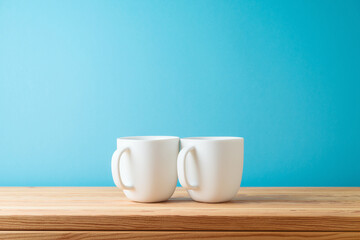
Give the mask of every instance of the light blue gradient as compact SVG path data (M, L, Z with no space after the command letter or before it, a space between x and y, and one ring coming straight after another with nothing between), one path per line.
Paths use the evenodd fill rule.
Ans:
M44 1L0 1L0 186L113 186L110 168L110 158L116 146L116 137L139 135L212 136L240 136L245 138L245 160L242 186L360 186L360 1L286 1Z

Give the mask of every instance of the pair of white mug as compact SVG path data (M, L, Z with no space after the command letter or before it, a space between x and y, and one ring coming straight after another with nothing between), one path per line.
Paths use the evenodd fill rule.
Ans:
M117 139L117 148L112 157L112 171L113 179L117 187L123 190L126 197L134 201L143 202L156 202L165 201L171 197L176 187L178 176L181 185L186 189L193 200L203 202L222 202L231 200L236 194L240 186L243 168L244 140L239 137L200 137L184 138L180 140L181 150L179 154L179 137L163 136L144 136L142 137L125 137Z

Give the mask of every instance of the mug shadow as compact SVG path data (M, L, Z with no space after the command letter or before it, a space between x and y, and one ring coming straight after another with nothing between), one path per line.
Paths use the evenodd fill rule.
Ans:
M160 203L163 204L184 203L215 204L223 204L227 205L234 204L240 204L242 205L258 203L260 204L265 203L294 203L292 204L299 203L315 203L320 201L313 196L305 195L298 195L272 194L260 195L252 196L244 194L238 194L235 198L231 200L226 202L212 203L201 202L195 201L189 197L173 197L166 201Z

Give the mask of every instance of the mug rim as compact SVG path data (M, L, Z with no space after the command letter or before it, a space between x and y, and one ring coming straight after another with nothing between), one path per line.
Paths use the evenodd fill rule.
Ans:
M173 136L128 136L126 137L121 137L116 139L119 141L128 141L139 142L156 141L172 140L179 139L179 137Z
M225 136L224 136L214 136L210 137L193 137L181 138L181 140L186 140L203 141L220 141L237 140L244 140L244 138L242 137Z

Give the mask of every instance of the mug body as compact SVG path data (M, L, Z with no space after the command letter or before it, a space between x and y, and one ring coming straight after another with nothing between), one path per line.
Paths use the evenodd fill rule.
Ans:
M120 172L120 177L125 185L133 187L129 189L123 189L125 195L131 200L141 202L158 202L168 200L175 190L177 182L176 160L179 149L179 137L155 136L147 136L145 137L133 137L117 138L117 149L127 149L121 157L118 171ZM113 178L117 186L118 184L118 179ZM112 167L113 171L117 171L113 165Z
M194 187L188 189L188 192L192 199L202 202L222 202L231 200L237 193L241 183L243 168L244 144L244 139L237 137L196 137L194 138L187 138L181 139L181 148L190 148L192 149L186 157L185 170L187 179L190 185Z

